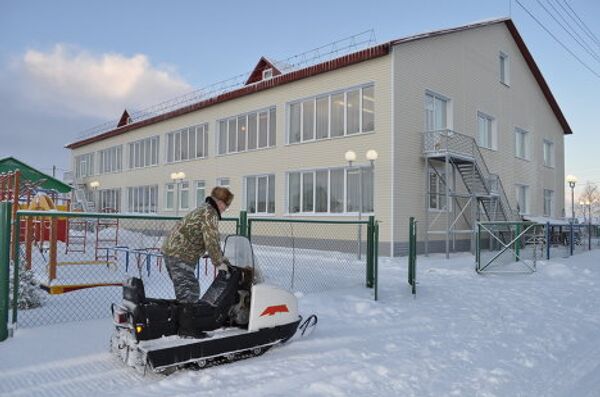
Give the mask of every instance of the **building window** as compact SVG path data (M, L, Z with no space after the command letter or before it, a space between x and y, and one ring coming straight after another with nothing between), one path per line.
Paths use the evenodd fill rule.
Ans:
M75 158L75 164L76 178L82 178L94 175L94 153L88 153L83 155L77 156Z
M272 78L273 76L273 70L272 68L268 68L262 71L262 80L267 80Z
M448 117L449 99L431 92L426 92L425 99L425 127L426 131L438 131L448 129Z
M271 214L275 213L275 175L269 175L251 176L245 177L246 207L247 214Z
M165 185L165 210L174 210L175 208L175 183L169 183Z
M543 157L544 165L548 167L554 167L554 146L553 142L546 140L544 140L543 145Z
M129 168L132 169L145 167L149 166L158 165L159 153L159 137L156 136L129 143Z
M120 187L115 189L106 189L98 190L98 208L101 212L105 212L108 210L112 212L120 212L121 208L120 206L121 198L121 191Z
M120 172L122 169L122 145L118 145L110 148L99 151L99 174L106 173Z
M500 51L499 56L499 74L500 82L506 85L510 85L510 71L509 56L506 54Z
M430 168L429 175L429 210L445 210L447 206L446 192L446 188L444 182L446 179L445 174L445 170L442 168Z
M494 118L485 114L481 112L477 112L478 126L478 145L485 148L494 150L497 148L496 141L496 124Z
M525 185L521 185L517 184L516 187L516 192L517 206L521 215L525 215L529 213L529 186Z
M370 167L350 168L320 169L311 171L293 172L288 173L288 213L356 213L360 211L361 195L362 191L362 213L370 213L374 211L373 196L373 169ZM359 184L362 180L362 189Z
M288 107L288 119L287 138L289 144L306 142L334 137L374 131L374 85L368 85L362 87L354 88L339 92L317 96L290 103Z
M272 108L240 115L218 121L219 129L217 137L217 153L221 155L223 154L236 153L276 146L276 107Z
M226 177L218 177L216 181L217 186L224 187L229 189L230 187L230 178Z
M189 182L182 182L180 183L179 202L179 207L181 210L185 210L189 209Z
M208 123L175 131L167 134L167 141L166 146L167 157L166 161L169 163L207 157L208 155Z
M201 206L205 201L206 195L206 186L205 181L201 180L195 182L196 188L196 196L195 194L196 200L196 208Z
M145 213L157 213L158 191L158 185L146 185L148 186L128 187L128 212Z
M515 156L519 158L529 160L529 134L527 131L517 128L515 130Z
M554 192L551 190L544 189L544 193L543 200L544 198L543 211L543 215L547 217L552 217L553 215L554 196Z

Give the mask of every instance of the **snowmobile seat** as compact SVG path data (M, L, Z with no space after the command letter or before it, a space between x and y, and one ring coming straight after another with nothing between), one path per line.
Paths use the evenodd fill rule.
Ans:
M201 335L203 331L211 331L223 326L228 318L230 308L236 303L237 293L239 287L240 273L239 269L231 266L229 274L220 271L217 276L200 300L195 303L187 303L179 305L179 335L196 336Z

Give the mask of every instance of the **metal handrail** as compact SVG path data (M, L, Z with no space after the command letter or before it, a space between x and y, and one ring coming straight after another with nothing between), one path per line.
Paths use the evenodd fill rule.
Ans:
M508 221L519 218L511 207L499 176L490 172L481 152L474 138L470 136L448 129L440 129L442 130L425 131L423 134L423 153L449 153L472 159L474 164L482 178L484 187L489 194L494 194L498 196L502 209Z

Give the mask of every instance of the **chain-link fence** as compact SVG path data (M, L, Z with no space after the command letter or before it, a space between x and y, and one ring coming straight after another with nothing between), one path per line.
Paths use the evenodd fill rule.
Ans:
M544 258L545 238L544 225L531 222L478 222L476 257L476 269L478 273L489 272L524 272L528 273L536 271L537 261Z
M11 284L19 287L11 289L12 322L18 321L19 326L33 326L108 317L110 313L110 304L121 300L121 284L129 277L135 276L143 278L147 295L153 297L174 298L173 288L160 249L165 237L179 218L147 215L69 213L34 211L18 211L16 222L21 228L16 244L18 272L13 264L11 271ZM214 270L208 260L202 258L197 270L202 290L206 290L214 278ZM223 218L219 227L223 240L226 235L239 233L239 222L238 218Z
M353 288L366 285L371 288L376 282L374 271L376 264L376 226L373 218L368 221L334 221L316 220L253 218L248 221L248 233L252 241L259 271L266 282L297 292L309 293L336 289Z
M600 226L591 224L574 224L566 222L552 224L548 223L520 222L480 222L478 226L476 259L478 272L502 269L502 270L527 269L534 271L537 260L557 258L564 258L594 249L600 249Z
M129 277L135 276L143 278L147 296L161 298L174 298L172 283L168 275L160 249L166 236L180 218L139 214L105 214L47 211L26 211L20 210L12 223L18 232L12 243L15 254L10 267L10 302L11 322L25 327L109 317L111 303L121 301L121 284ZM378 234L378 227L373 217L362 221L327 221L288 219L249 219L243 211L238 218L223 218L219 225L222 243L227 235L240 234L251 237L260 272L264 281L297 292L317 292L361 286L374 287L377 299L376 277ZM209 260L202 258L196 270L202 291L207 290L215 275L215 271ZM7 229L0 232L11 234Z

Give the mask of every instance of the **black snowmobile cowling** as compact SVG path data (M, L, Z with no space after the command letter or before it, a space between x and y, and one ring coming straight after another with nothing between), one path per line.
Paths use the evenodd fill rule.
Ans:
M112 308L115 331L111 339L111 348L126 364L144 372L149 369L159 372L192 365L202 368L213 364L261 354L273 346L285 342L294 336L300 327L303 333L316 325L316 316L311 315L301 324L296 297L288 291L265 284L252 285L244 276L249 268L230 267L228 272L220 271L200 301L193 304L192 312L186 312L188 304L180 304L174 300L150 298L146 297L142 280L137 278L131 278L123 285L123 302L119 305L113 304ZM251 259L253 268L253 256L248 238L237 236L231 236L226 239L225 248L230 248L230 257ZM180 328L188 328L192 322L197 329L199 338L178 337Z

